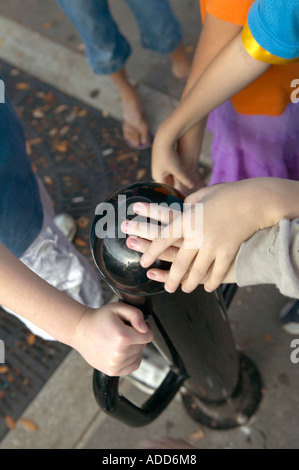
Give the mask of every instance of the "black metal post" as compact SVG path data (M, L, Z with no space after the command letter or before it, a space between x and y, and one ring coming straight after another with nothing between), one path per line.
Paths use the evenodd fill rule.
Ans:
M166 292L153 281L149 282L139 263L139 255L126 248L125 243L120 247L120 240L106 240L105 245L92 236L92 249L95 262L107 281L123 301L140 307L154 330L155 335L154 344L168 359L170 366L170 373L153 396L139 409L118 394L117 389L118 378L109 378L97 370L94 375L94 389L96 398L101 407L109 414L133 426L140 426L150 423L166 407L175 394L179 391L187 411L193 419L207 426L218 429L232 428L246 423L256 410L261 399L261 380L255 365L241 353L237 351L226 313L226 308L221 289L209 295L200 285L192 294L185 294L179 288L173 295ZM155 190L164 196L169 193L179 198L175 190L166 186L155 183L133 185L121 192L129 196L128 204L138 200L138 189L142 194L143 200L150 200L156 197ZM115 202L115 194L111 200Z

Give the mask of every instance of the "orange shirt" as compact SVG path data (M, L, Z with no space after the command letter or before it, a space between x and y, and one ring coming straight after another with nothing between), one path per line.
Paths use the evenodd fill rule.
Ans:
M235 109L240 113L247 114L280 115L291 101L291 94L293 90L290 83L295 79L299 79L299 62L293 64L279 65L271 65L267 71L248 86L234 96L231 100ZM246 23L248 11L254 0L200 0L202 19L204 23L206 12L219 19L243 26Z

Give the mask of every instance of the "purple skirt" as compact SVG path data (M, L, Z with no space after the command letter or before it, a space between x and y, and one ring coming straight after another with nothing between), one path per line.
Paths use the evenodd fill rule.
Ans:
M207 129L213 134L213 139L211 151L211 158L213 165L212 175L209 184L237 181L245 178L267 176L299 180L299 104L290 103L282 115L276 116L254 115L244 115L235 111L229 100L209 114Z

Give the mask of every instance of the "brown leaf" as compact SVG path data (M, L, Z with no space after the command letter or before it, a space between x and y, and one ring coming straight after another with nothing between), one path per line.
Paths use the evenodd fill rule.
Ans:
M20 82L16 84L16 89L19 90L26 90L30 88L30 85L28 83L24 82Z
M16 423L14 419L9 415L6 415L4 419L6 424L9 429L13 430L15 427Z
M26 341L29 346L33 346L35 342L35 335L32 333L31 333L26 337Z
M51 137L57 134L58 130L57 128L54 128L52 129L48 132L49 133L47 134Z
M68 105L62 105L58 106L54 111L54 114L58 114L68 109Z
M32 145L36 145L42 142L44 140L40 137L36 137L38 138L35 138L28 140L29 144Z
M3 43L3 39L1 37L0 39L0 47L1 47Z
M265 341L266 343L270 343L271 342L271 338L270 334L265 334Z
M87 242L84 240L80 238L76 237L74 241L74 244L78 246L84 247L87 246Z
M43 178L46 185L53 185L54 181L53 180L50 176L46 175L47 176L43 176L45 177Z
M50 92L46 93L42 96L43 101L47 103L51 103L51 104L55 102L56 101L56 97L55 97L54 93Z
M10 75L13 76L15 76L20 74L20 71L17 69L13 69L10 71Z
M85 228L89 225L90 219L84 216L82 216L77 219L77 224L79 228Z
M87 115L88 111L85 109L81 109L83 110L80 110L77 112L77 116L80 117L85 117Z
M188 436L188 441L189 439L192 443L193 442L197 441L201 439L205 436L205 434L202 429L199 428L198 430Z
M146 169L139 169L137 173L136 178L137 180L141 180L144 177L146 173Z
M70 128L70 126L68 125L66 125L62 127L59 133L61 136L62 136L68 132Z
M68 148L68 142L69 141L66 140L56 143L54 147L55 149L56 150L62 153L63 153L67 152Z
M32 420L23 418L21 419L20 420L20 424L26 429L33 432L38 430L38 425Z
M0 373L4 374L4 373L8 372L9 368L8 370L8 366L4 365L0 366Z
M53 25L54 24L53 21L46 21L48 22L44 22L42 26L43 26L44 29L50 29Z
M29 141L26 141L26 151L29 156L31 155L32 151L32 149Z
M32 114L33 116L34 117L39 119L45 117L45 115L43 111L37 108L38 109L33 110Z

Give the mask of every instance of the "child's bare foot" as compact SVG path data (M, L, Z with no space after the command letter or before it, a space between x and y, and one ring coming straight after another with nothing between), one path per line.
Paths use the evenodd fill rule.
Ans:
M129 81L125 69L121 69L110 76L114 83L119 89L121 96L123 112L123 136L128 145L132 147L132 148L141 149L147 148L151 146L151 137L149 127L146 120L141 99L137 90Z
M131 89L122 94L123 116L123 136L128 145L134 148L141 149L147 148L151 146L151 139L149 127L145 117L140 97L135 87Z
M172 66L172 72L174 76L175 77L179 79L187 79L190 73L191 69L191 62L186 53L182 44L181 42L180 44L175 51L171 54Z

